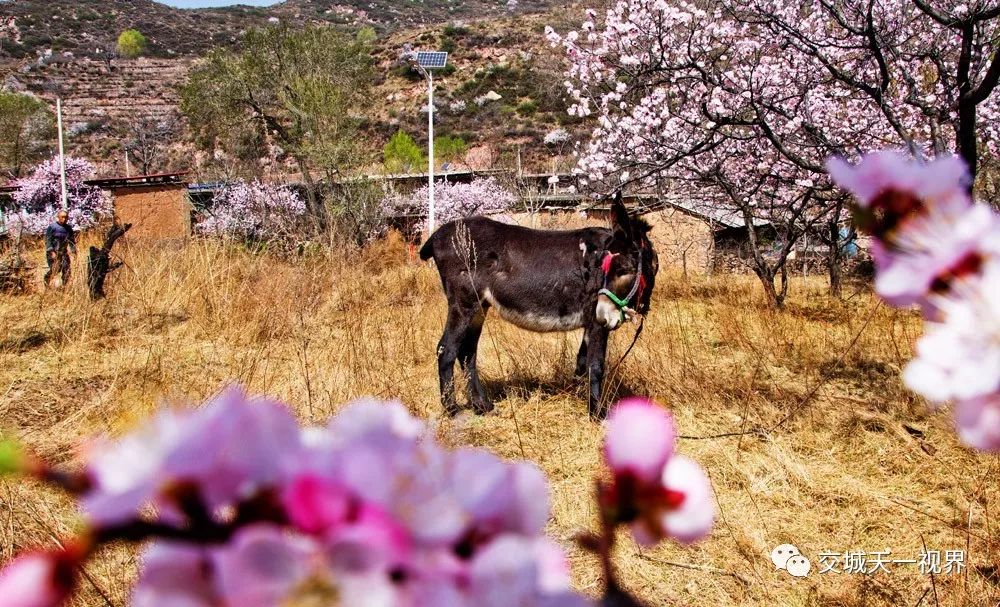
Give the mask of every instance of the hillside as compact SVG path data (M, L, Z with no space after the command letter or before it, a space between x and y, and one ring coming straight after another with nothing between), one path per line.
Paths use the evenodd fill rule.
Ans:
M99 56L112 49L118 34L125 29L134 28L144 33L149 41L149 55L160 58L201 54L214 46L237 44L242 31L249 27L279 20L298 25L314 22L353 25L372 25L384 32L425 24L500 16L507 12L506 3L495 0L318 0L292 0L267 8L239 6L223 8L188 10L178 9L150 0L17 0L0 3L0 60L32 59L50 49L55 53L71 52L75 56ZM566 5L552 0L524 0L518 3L517 14L524 14Z
M408 27L382 32L376 45L377 81L365 131L371 143L372 158L397 129L405 129L424 145L426 128L426 83L419 74L398 64L399 51L406 43L418 48L437 48L451 52L449 69L437 77L438 134L462 137L479 165L501 162L512 167L520 147L523 166L543 170L564 168L569 142L544 144L546 134L562 127L571 131L580 127L565 112L561 58L544 43L543 31L546 24L564 27L579 19L583 9L572 8ZM152 2L138 2L150 9L149 22L129 22L125 7L116 13L121 21L103 27L110 32L129 25L144 30L159 51L135 60L69 51L14 63L9 59L5 87L38 95L54 106L57 95L63 98L69 150L97 161L105 173L124 173L125 165L122 137L136 121L177 124L169 140L161 143L172 152L162 155L155 170L200 169L178 113L178 88L204 48L193 43L186 29L197 23L207 29L237 22L248 23L269 13L260 9L240 8L218 11L180 11ZM270 10L306 20L306 12L296 12L292 1ZM191 19L193 15L230 17L229 21ZM177 22L161 21L155 15L163 13L177 16ZM89 3L83 1L70 13L79 16ZM174 56L157 56L175 48L183 49ZM63 39L83 40L83 33L74 38L68 34ZM0 10L11 10L5 3L0 3ZM404 3L397 3L396 11L403 11Z

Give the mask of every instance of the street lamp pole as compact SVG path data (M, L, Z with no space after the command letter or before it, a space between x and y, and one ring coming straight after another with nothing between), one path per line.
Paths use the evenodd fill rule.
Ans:
M435 110L433 96L433 72L427 69L428 91L428 146L429 152L428 156L429 194L429 234L433 234L435 227L435 193L434 172L435 168L434 155L434 116Z
M435 169L434 148L434 92L433 69L443 69L447 64L448 52L436 52L420 51L414 52L406 51L411 60L415 60L419 71L427 78L428 84L428 184L429 197L428 214L428 233L432 234L436 226L435 191L434 173Z

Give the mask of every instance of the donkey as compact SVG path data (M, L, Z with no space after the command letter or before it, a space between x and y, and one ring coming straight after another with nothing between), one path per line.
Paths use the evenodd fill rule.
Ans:
M584 330L575 368L576 376L590 375L589 413L599 420L607 414L600 402L609 334L635 315L648 313L659 261L649 238L650 225L642 219L629 217L619 194L612 205L613 215L611 229L595 227L564 231L538 230L506 224L478 216L447 223L434 232L420 250L421 260L435 260L449 305L444 332L437 349L441 399L446 413L452 417L460 411L455 399L453 377L456 358L467 375L470 405L478 415L492 410L477 373L477 347L488 311L495 308L500 317L522 328L537 332Z

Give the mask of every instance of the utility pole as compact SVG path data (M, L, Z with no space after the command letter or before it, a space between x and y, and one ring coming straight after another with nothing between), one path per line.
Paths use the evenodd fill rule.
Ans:
M66 180L63 134L61 102L61 98L57 98L57 110L58 140L58 145L60 168L61 190L61 206L62 210L68 210L68 200Z

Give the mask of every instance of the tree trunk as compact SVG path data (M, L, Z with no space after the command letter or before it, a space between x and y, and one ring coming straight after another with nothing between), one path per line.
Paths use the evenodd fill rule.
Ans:
M296 160L306 188L306 202L307 208L317 227L321 231L326 230L328 223L328 215L325 207L319 197L315 183L304 158L297 158Z
M761 283L767 300L768 307L776 309L782 309L787 291L787 274L783 265L781 271L783 282L780 294L774 283L778 273L775 269L755 267L754 271Z
M88 266L88 283L91 300L97 300L105 297L104 284L108 274L121 266L122 262L111 263L110 258L110 253L114 243L131 228L132 224L128 223L123 226L113 225L106 235L104 244L101 249L91 246L89 251Z
M978 151L976 127L977 119L977 108L976 104L967 99L961 99L959 102L956 146L960 155L967 164L970 176L969 189L971 194L977 174Z
M839 215L839 208L834 218L829 223L829 229L830 247L828 256L829 288L831 297L841 298L842 293L841 250L840 229L839 223L836 219Z

